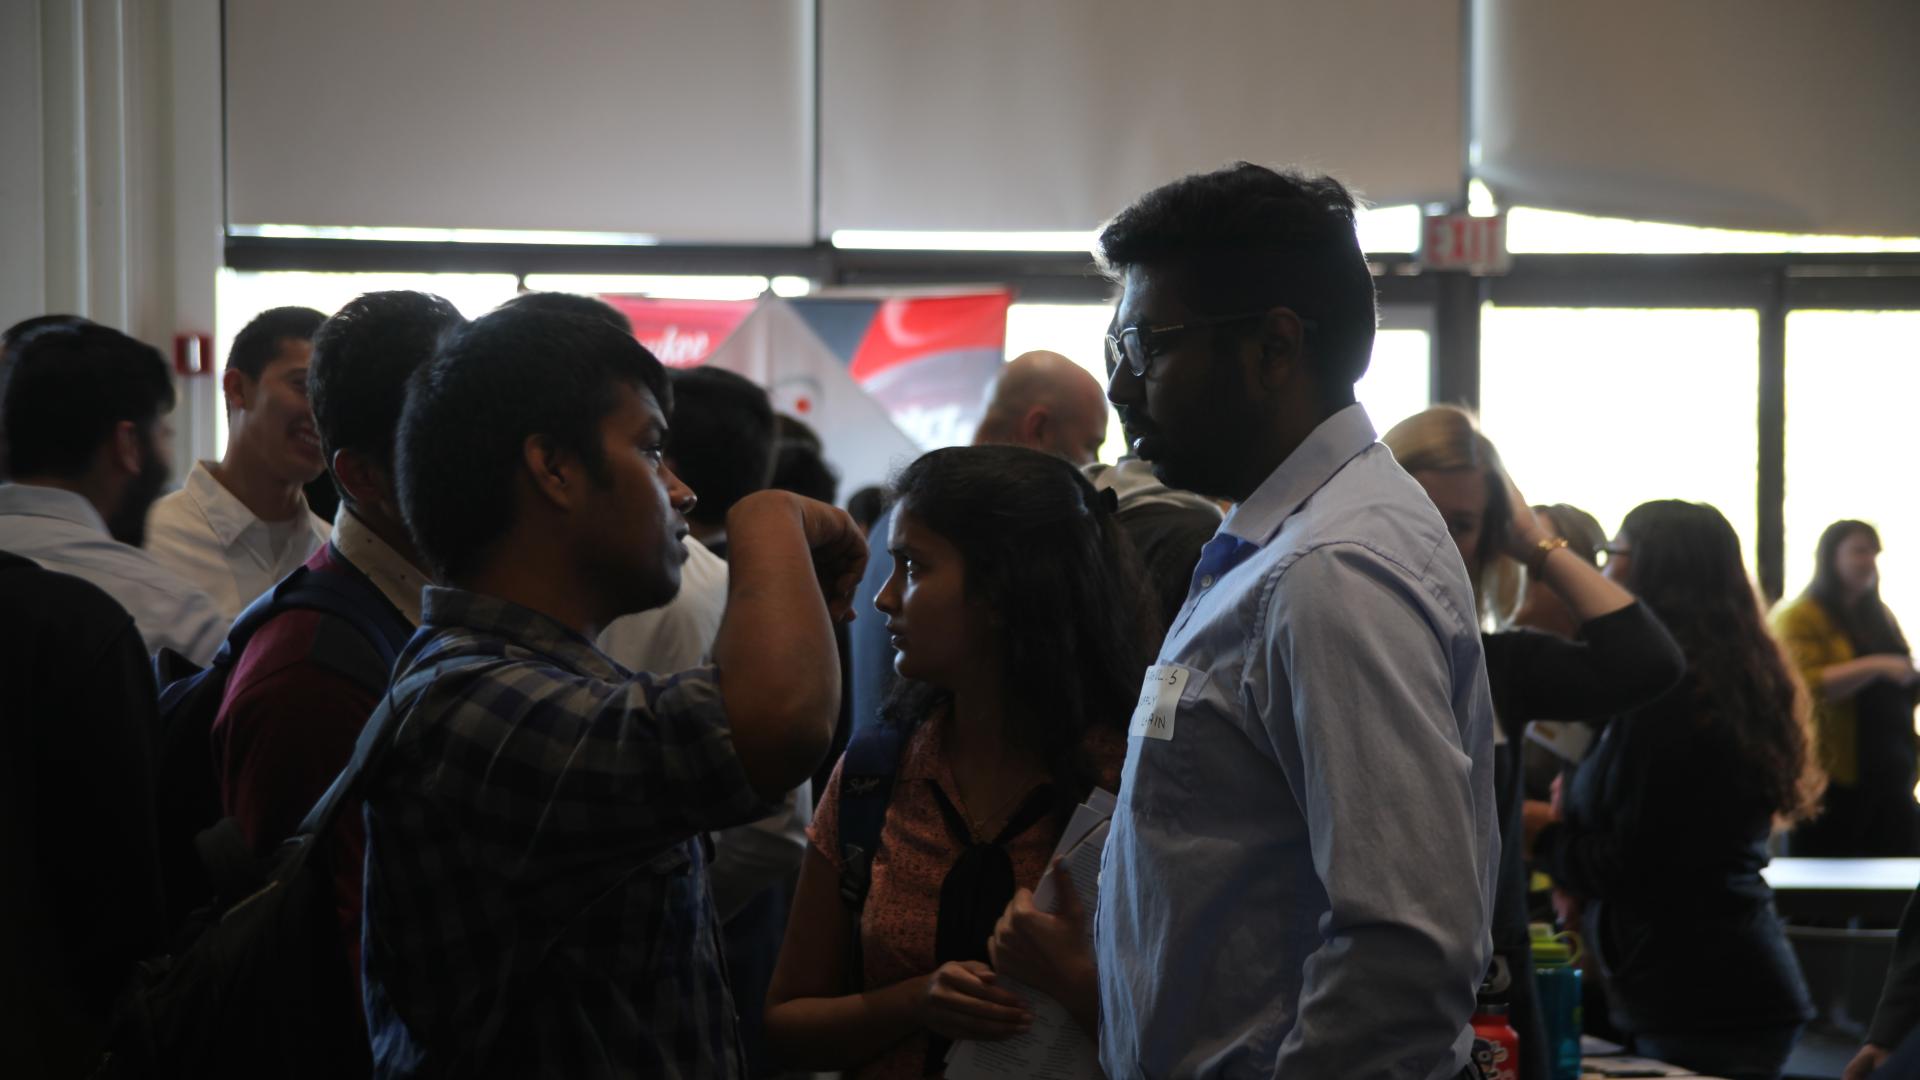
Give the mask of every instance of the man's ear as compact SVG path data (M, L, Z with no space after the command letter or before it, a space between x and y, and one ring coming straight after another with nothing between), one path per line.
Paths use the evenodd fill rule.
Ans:
M1271 391L1301 378L1306 358L1306 328L1302 319L1291 308L1279 307L1267 313L1260 323L1258 336L1259 350L1258 368L1261 385Z
M1038 447L1046 445L1051 426L1051 417L1046 405L1037 404L1030 407L1021 418L1019 425L1020 445L1030 447Z
M138 425L131 421L120 421L114 427L106 448L109 462L116 472L129 476L139 476L144 461L143 444L145 436Z
M581 497L584 477L577 455L563 448L548 436L535 434L528 437L523 445L523 461L528 477L535 489L557 509L565 511L576 507Z
M221 383L226 406L229 411L242 410L246 408L246 397L253 381L242 371L229 367L223 372Z
M331 462L332 475L347 499L354 504L396 509L397 495L388 472L369 458L352 449L341 449L334 452Z

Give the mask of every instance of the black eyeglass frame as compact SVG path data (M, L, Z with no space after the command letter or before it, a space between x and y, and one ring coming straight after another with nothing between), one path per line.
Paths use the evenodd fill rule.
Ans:
M1229 315L1196 318L1179 323L1154 327L1130 326L1119 331L1118 335L1111 333L1105 335L1107 358L1116 371L1123 363L1136 377L1145 378L1151 367L1151 361L1163 352L1168 337L1191 330L1231 324L1264 317L1279 305L1272 305L1257 310ZM1317 327L1313 320L1300 318L1302 329L1310 333Z

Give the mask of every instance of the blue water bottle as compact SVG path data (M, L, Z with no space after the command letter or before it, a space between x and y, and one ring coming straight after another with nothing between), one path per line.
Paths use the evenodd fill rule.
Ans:
M1534 922L1531 926L1531 951L1552 1080L1578 1080L1581 1069L1582 999L1580 970L1574 966L1579 956L1578 938L1570 934L1556 934L1549 924Z

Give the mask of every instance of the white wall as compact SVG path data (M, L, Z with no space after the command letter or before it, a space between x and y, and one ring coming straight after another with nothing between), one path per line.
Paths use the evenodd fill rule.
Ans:
M41 35L38 3L0 3L0 328L45 309L42 153L40 42Z
M219 0L17 0L0 10L0 178L5 187L0 202L0 326L47 311L79 314L126 331L171 355L175 332L211 332L222 239L219 84ZM183 384L175 416L177 473L191 457L211 454L217 395L209 377Z
M1475 132L1479 173L1507 204L1658 221L1782 232L1911 236L1920 234L1920 6L1913 0L1853 0L1827 4L1790 0L1612 0L1603 3L1476 0Z
M552 230L648 235L675 242L804 243L811 237L812 5L808 0L262 0L234 0L227 6L230 203L234 225Z

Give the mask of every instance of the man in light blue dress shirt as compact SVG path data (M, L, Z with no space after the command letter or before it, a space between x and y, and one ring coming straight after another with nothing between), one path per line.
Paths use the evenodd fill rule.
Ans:
M1102 257L1124 287L1109 345L1116 366L1108 391L1162 481L1238 504L1204 551L1186 599L1142 688L1103 872L1096 932L1102 1061L1108 1076L1433 1079L1459 1075L1468 1060L1476 989L1486 971L1498 836L1492 782L1493 716L1469 578L1437 510L1381 444L1351 388L1369 360L1375 322L1373 283L1354 234L1352 198L1337 182L1243 164L1176 182L1144 196L1102 232Z

